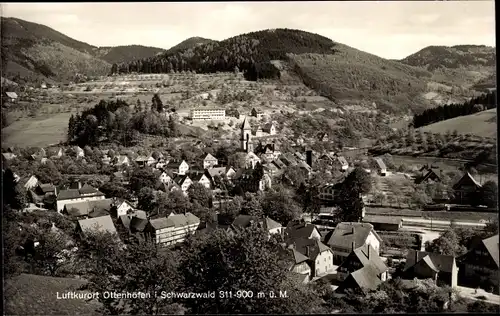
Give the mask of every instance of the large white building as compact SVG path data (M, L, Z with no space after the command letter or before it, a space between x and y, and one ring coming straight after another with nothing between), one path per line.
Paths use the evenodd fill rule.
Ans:
M57 211L61 213L67 203L68 204L78 202L100 200L105 199L105 194L87 184L82 187L81 188L81 184L78 184L79 189L73 189L61 190L57 196Z
M183 242L188 235L194 234L197 229L200 222L199 218L189 212L185 214L171 214L165 218L160 218L149 221L153 231L153 237L157 244L161 244L166 246L175 244L181 242Z
M190 117L193 121L206 120L224 120L225 118L225 109L221 108L210 108L206 107L208 108L199 108L191 109L190 113Z

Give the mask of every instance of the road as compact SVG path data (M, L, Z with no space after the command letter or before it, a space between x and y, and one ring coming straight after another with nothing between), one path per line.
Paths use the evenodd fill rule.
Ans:
M430 227L431 225L442 226L450 226L452 225L452 221L444 220L433 220L420 218L408 217L401 217L403 221L403 226L408 226L404 224L406 223L405 222L409 225L410 225L414 223L419 224L423 224L427 227ZM462 226L485 227L486 225L485 223L475 222L453 221L454 226L455 225Z
M490 293L487 292L482 289L479 289L476 294L476 289L461 286L457 286L457 290L459 291L459 295L465 298L468 298L474 300L483 300L477 297L482 296L486 297L486 299L482 301L498 305L500 305L500 296Z

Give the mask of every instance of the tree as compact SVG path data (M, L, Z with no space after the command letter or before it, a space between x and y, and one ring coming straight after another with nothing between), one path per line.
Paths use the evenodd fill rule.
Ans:
M188 195L192 203L196 202L200 204L201 206L206 207L210 207L212 202L212 196L211 191L210 191L203 185L199 183L195 183L191 184L188 190Z
M425 246L426 247L426 251L443 254L444 255L452 255L457 257L466 252L466 248L460 244L459 238L457 234L453 229L449 229L440 235L440 237L431 242L427 242Z
M36 273L51 276L61 276L60 269L67 265L70 258L68 253L69 247L67 246L68 240L62 233L49 231L51 230L42 229L32 233L32 240L39 242L39 246L36 247L33 256L29 257L28 261Z
M261 203L263 212L265 216L269 217L274 220L285 226L291 221L294 220L299 219L302 213L301 208L297 204L290 194L284 190L278 191L270 191L265 193Z
M339 215L339 222L346 221L346 222L357 221L362 217L362 213L364 208L364 204L361 196L368 193L371 189L371 180L369 174L361 168L355 168L346 178L342 183L339 194L336 196L335 201L340 210Z
M255 216L260 217L264 215L263 208L262 210L261 202L258 198L256 194L248 193L246 193L241 208L240 214L244 215Z
M114 181L108 181L98 188L102 192L106 195L106 197L110 198L114 197L124 199L128 199L130 198L130 194L126 188L122 185Z
M155 187L157 180L156 176L151 168L145 167L147 168L136 168L132 173L130 179L130 186L131 190L137 193L144 187L148 187L152 188Z
M246 166L246 158L245 160L246 155L244 153L240 152L235 152L237 153L231 154L228 158L228 165L238 169L239 168L245 168Z
M179 266L183 282L183 292L208 292L215 291L215 298L211 299L198 298L185 300L185 305L191 313L207 313L220 314L229 313L244 314L275 313L301 313L322 312L318 308L321 304L319 297L315 292L305 285L299 284L291 280L287 268L288 261L280 256L279 244L273 237L269 241L265 231L255 225L240 231L236 234L232 234L223 230L216 230L206 237L190 240L184 249ZM257 298L256 293L287 292L288 298L284 298L264 299ZM252 297L235 297L235 293L242 290L254 293ZM229 297L229 292L233 293L232 298Z
M491 208L497 207L498 205L498 188L497 184L493 181L486 181L488 182L484 183L481 189L482 201L485 205Z
M418 207L421 208L427 204L432 202L432 199L423 188L419 187L417 187L412 194L411 198L413 203Z
M155 93L152 98L152 108L161 113L164 111L164 106L162 102L162 101L157 93Z
M192 206L188 198L184 194L181 190L174 190L170 192L169 192L167 196L167 202L170 208L174 213L179 214L184 214L192 210Z
M137 196L138 196L138 208L145 211L147 213L151 215L153 213L157 211L157 204L156 197L155 193L153 189L149 187L143 187L139 192Z

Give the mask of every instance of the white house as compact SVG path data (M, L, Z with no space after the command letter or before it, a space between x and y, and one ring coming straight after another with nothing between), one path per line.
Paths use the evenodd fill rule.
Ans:
M190 175L190 177L193 183L198 183L202 184L205 188L210 189L211 187L211 180L205 174L200 172L201 173L195 173Z
M245 163L247 167L247 168L251 168L254 169L256 165L256 164L261 162L261 160L256 154L252 152L248 152L245 157Z
M166 172L162 172L160 175L158 180L162 183L169 184L171 183L172 179Z
M193 183L191 179L186 175L177 175L173 180L179 187L182 191L183 193L187 194L187 191L192 183Z
M167 169L171 169L174 172L180 175L185 175L188 170L189 170L189 165L185 162L187 161L182 160L181 162L169 162L167 165Z
M207 154L203 161L203 167L204 169L208 169L212 168L218 164L218 160L213 155L209 154Z
M114 157L114 164L117 166L128 166L130 165L130 161L128 157L125 155L119 155Z
M148 157L144 156L140 156L135 159L136 163L141 166L150 166L154 164L156 162L154 158L150 156Z
M80 184L78 189L73 189L61 190L57 197L57 201L56 203L58 212L62 212L66 204L76 202L89 201L96 200L105 199L105 195L98 190L86 184L82 188Z
M116 216L119 217L125 215L127 215L129 211L134 210L134 208L132 204L127 201L123 200L116 200L115 198L114 206L116 209Z
M168 246L184 241L187 236L195 233L200 223L199 218L189 212L185 214L171 214L165 218L160 218L151 220L150 223L152 236L157 244Z

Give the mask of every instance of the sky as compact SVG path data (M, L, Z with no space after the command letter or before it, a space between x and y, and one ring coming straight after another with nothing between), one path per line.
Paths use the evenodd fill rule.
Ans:
M495 46L495 18L494 1L396 1L304 2L239 2L115 3L0 3L2 16L14 17L48 26L68 36L95 46L141 45L158 47L167 49L190 37L198 36L217 40L221 40L244 33L272 28L284 28L299 29L323 35L335 41L385 58L400 59L431 45L451 45L470 44Z

